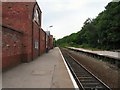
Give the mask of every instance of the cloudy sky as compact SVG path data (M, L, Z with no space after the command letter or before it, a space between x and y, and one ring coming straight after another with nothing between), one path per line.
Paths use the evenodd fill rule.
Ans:
M84 22L88 17L93 18L95 18L100 12L104 10L106 5L113 0L37 0L38 3L42 11L42 27L46 32L46 30L50 30L51 31L51 35L52 33L56 39L58 39L75 32L80 31L81 27L82 27ZM54 27L49 28L49 26L53 25L52 26Z

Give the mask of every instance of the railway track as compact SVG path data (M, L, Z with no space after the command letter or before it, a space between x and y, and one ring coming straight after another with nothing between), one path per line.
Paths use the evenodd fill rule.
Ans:
M61 51L63 55L63 56L65 59L74 77L77 83L79 88L83 90L89 89L92 90L101 90L102 89L107 90L111 90L108 86L99 79L93 74L89 71L75 59L65 50L63 49L61 49Z

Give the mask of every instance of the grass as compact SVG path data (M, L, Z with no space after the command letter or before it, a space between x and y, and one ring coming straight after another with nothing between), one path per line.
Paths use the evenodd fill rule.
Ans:
M111 49L106 47L101 48L97 46L95 47L91 47L90 45L86 44L79 45L74 43L63 43L57 46L64 47L73 47L86 49L94 51L105 51L103 50L113 51L115 49Z
M73 47L86 49L94 51L98 51L109 50L110 51L111 50L112 51L114 49L110 49L106 47L101 48L97 46L95 47L89 46L91 45L85 44L80 45L73 43L63 43L57 46L62 47Z

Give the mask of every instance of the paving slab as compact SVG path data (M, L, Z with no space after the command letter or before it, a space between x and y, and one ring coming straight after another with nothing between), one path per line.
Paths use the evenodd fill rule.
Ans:
M39 57L35 60L31 62L27 63L20 64L20 65L12 69L7 71L2 74L2 87L5 88L74 88L73 83L69 75L62 58L58 47L57 47L53 49Z

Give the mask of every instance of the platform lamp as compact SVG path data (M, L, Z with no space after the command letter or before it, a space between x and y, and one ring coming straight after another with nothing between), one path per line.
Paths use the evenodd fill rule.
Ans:
M52 26L52 25L48 27L50 28L54 26Z
M51 26L47 27L47 32L46 32L48 36L50 36L50 30L48 31L48 29L53 27L53 25L51 25ZM46 50L47 53L49 49L49 47ZM48 43L49 43L49 40ZM47 40L47 39L46 39ZM49 45L48 46L49 46Z
M47 27L47 31L51 32L50 31L49 28L52 28L54 26L52 25Z
M53 25L52 25L48 27L47 32L48 30L48 29L53 27Z

